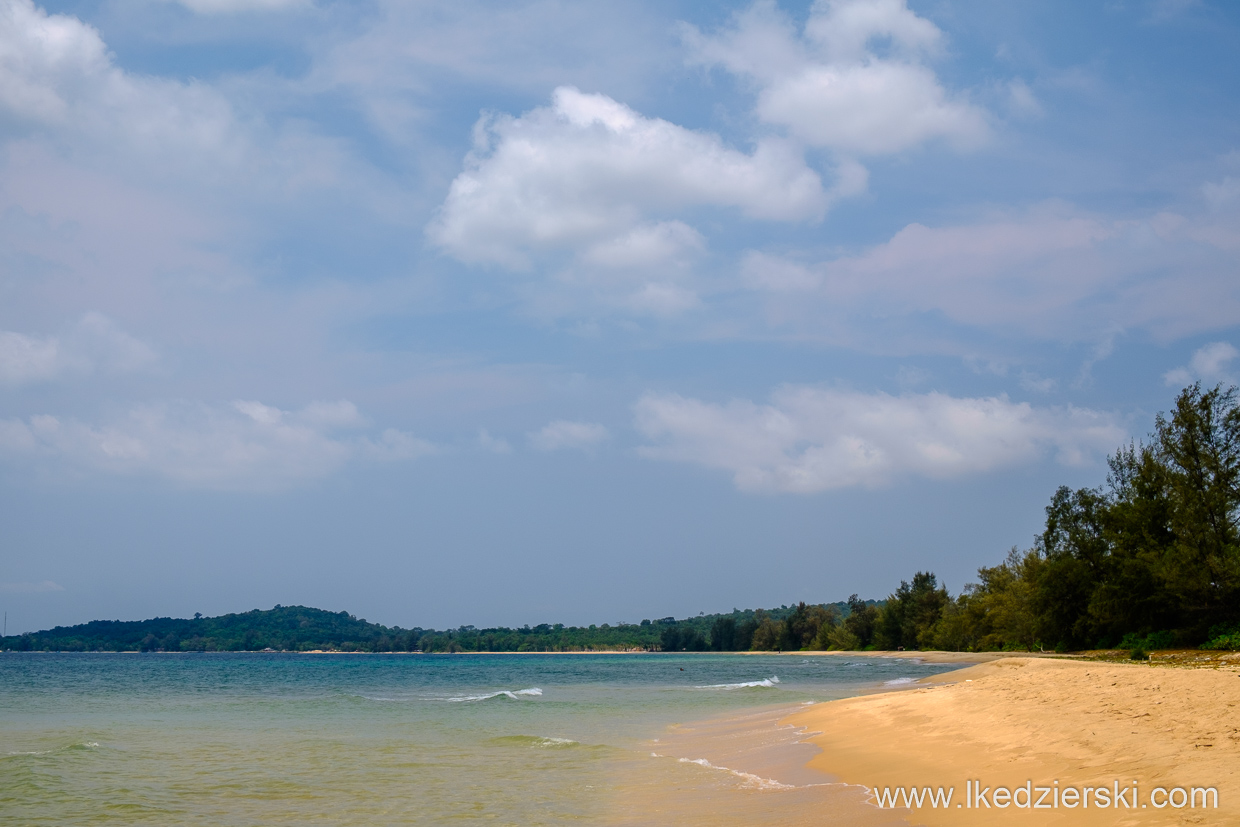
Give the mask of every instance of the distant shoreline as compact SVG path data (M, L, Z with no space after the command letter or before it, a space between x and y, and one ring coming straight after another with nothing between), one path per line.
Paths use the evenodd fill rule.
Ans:
M906 659L938 664L947 663L978 664L1011 657L1038 657L1038 654L997 652L885 651L824 651L820 650L760 651L734 651L670 652L643 650L606 650L512 651L412 652L400 651L376 652L332 650L237 650L167 651L109 650L87 651L59 650L0 650L0 654L66 654L83 655L106 654L143 655L225 655L248 654L328 655L404 656L491 655L519 656L542 655L663 655L688 656L724 655L729 656L796 656ZM1041 655L1045 657L1064 657L1060 655Z

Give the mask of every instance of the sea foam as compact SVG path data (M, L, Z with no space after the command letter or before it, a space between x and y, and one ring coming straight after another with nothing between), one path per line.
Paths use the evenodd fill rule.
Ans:
M503 690L486 694L452 697L445 699L449 702L471 702L487 700L498 697L505 697L515 700L519 700L521 696L541 696L543 693L542 689L534 687L515 691Z
M679 758L678 762L695 764L707 768L729 773L742 779L746 786L767 790L793 789L793 785L786 784L749 773L712 764L707 759L699 759Z
M778 676L773 676L765 680L736 683L695 686L698 689L714 689L729 690L747 688L770 688L780 683Z

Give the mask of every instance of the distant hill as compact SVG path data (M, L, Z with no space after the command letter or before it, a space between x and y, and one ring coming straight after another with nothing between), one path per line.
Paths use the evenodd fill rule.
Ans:
M763 616L779 622L793 614L795 606L766 610L735 610L729 614L706 615L680 620L671 617L634 624L608 624L574 627L558 624L480 629L467 625L454 630L406 629L371 623L344 612L331 612L310 607L277 605L272 609L222 615L217 617L159 618L137 621L93 621L83 624L0 638L0 649L14 651L115 652L123 651L150 652L308 651L377 652L549 651L659 649L670 640L679 649L709 649L711 629L723 617L742 627L756 626ZM847 616L846 602L822 607ZM725 648L750 648L745 644Z
M270 610L256 610L213 617L159 618L137 621L101 621L2 638L2 648L13 650L92 651L260 651L264 649L303 651L322 648L346 651L390 651L405 631L367 622L344 612L332 612L301 606L277 606Z

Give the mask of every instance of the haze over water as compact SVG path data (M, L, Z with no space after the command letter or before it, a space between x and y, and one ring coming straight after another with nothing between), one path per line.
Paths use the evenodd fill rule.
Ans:
M0 825L209 824L558 824L683 823L686 811L705 823L781 800L781 813L800 795L804 806L853 808L858 824L889 815L866 812L858 789L832 785L809 787L797 770L734 766L744 759L699 734L696 741L672 724L747 716L772 737L774 724L752 714L850 695L878 683L939 673L953 667L898 660L789 656L669 655L370 655L200 654L166 655L8 653L0 659Z

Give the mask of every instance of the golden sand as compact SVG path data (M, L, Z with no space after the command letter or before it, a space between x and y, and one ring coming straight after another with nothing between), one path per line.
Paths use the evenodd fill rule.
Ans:
M1240 660L1231 659L1216 668L1198 669L1019 657L997 660L936 677L925 687L818 704L784 719L783 723L806 728L808 740L823 750L809 765L842 781L878 788L902 786L955 787L952 803L948 809L902 810L912 823L929 825L1062 824L1115 825L1240 824ZM1131 783L1137 782L1135 806L1103 809L1077 807L1044 809L962 807L967 780L980 780L982 788L1041 786L1064 788L1101 787L1127 789L1126 802L1132 802ZM1213 787L1218 790L1219 808L1154 808L1149 797L1155 787Z

